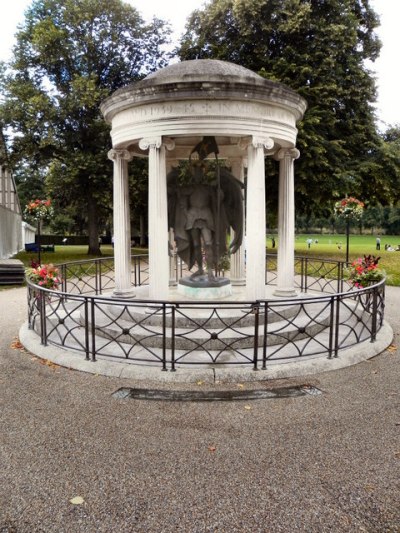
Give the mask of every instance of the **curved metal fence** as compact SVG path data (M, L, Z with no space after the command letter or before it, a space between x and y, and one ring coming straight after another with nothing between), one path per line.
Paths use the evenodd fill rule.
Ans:
M62 278L61 291L53 291L34 285L28 280L28 326L40 335L41 343L56 345L80 353L88 360L110 359L127 361L134 364L158 366L163 370L173 370L187 366L250 366L255 369L264 369L270 364L323 357L333 358L340 356L340 351L364 341L374 342L384 319L385 280L366 288L353 290L344 277L344 262L298 257L295 262L296 286L301 294L297 298L225 302L152 301L138 298L128 301L111 297L114 284L113 257L68 263L59 266ZM132 285L137 286L148 284L148 256L133 256L132 261ZM276 282L276 256L267 255L266 283L273 286ZM178 275L182 274L182 265L177 263Z

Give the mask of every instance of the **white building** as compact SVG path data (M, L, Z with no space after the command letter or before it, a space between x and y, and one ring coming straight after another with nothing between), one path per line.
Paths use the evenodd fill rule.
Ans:
M0 139L0 259L5 259L10 257L20 251L23 246L22 223L22 215L14 179L11 171L7 162L6 150L2 136Z

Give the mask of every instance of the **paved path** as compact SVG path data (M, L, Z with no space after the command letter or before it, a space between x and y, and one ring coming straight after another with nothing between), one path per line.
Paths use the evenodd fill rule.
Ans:
M111 396L122 384L117 378L92 375L44 364L17 346L18 329L25 319L25 291L23 287L0 292L0 533L39 533L234 532L400 532L400 389L400 353L396 347L367 362L344 369L289 382L313 384L323 391L323 395L284 399L207 403L118 400ZM387 318L395 332L394 346L400 333L400 288L387 288ZM183 384L162 384L160 388L185 388ZM79 495L85 502L76 506L69 501ZM271 386L259 382L242 387L258 388ZM198 389L219 387L197 384ZM123 385L136 385L132 380L124 380Z

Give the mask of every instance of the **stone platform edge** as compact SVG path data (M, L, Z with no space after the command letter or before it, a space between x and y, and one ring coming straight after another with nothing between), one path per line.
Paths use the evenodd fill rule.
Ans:
M82 352L64 349L58 346L50 345L45 346L41 344L39 335L29 328L27 321L22 325L19 332L19 340L26 350L39 358L47 360L62 367L94 374L140 381L151 381L161 383L194 383L201 381L208 384L250 382L287 378L311 376L323 372L342 369L360 363L376 356L384 351L391 345L393 338L393 330L385 320L374 342L364 341L350 348L341 351L339 357L330 359L324 356L304 361L268 364L266 369L255 371L251 368L197 368L193 369L179 368L175 372L163 371L158 367L152 367L112 360L99 360L95 362L85 360Z

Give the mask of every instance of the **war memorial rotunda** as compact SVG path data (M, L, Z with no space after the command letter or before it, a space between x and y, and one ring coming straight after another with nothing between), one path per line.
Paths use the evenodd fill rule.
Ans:
M275 295L290 297L297 295L294 288L294 160L300 156L296 148L297 122L302 118L306 108L306 101L284 85L268 80L241 66L217 60L192 60L171 65L117 91L102 103L101 109L105 118L111 124L112 150L108 153L114 164L115 296L130 298L134 293L131 282L130 247L130 216L128 190L128 162L134 157L148 157L149 179L149 297L155 299L168 299L170 279L168 248L168 220L167 175L180 161L189 159L193 147L205 138L215 139L218 147L218 156L241 182L247 167L247 187L245 193L245 242L231 258L231 284L245 284L246 299L265 298L265 261L266 227L264 158L269 157L279 159L279 225L278 278Z

